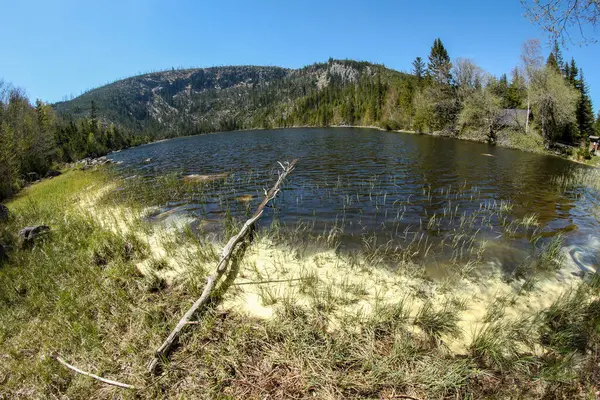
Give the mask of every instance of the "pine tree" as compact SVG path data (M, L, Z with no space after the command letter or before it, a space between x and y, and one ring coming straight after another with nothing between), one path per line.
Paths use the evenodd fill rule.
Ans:
M90 113L90 118L93 124L97 123L98 111L95 101L92 100L91 102Z
M506 108L519 108L523 107L526 101L527 96L525 79L516 67L512 73L512 79L508 87L506 95Z
M502 104L503 108L510 108L510 103L508 99L509 98L508 94L508 90L509 86L508 79L506 74L502 74L496 84L494 88L492 88L492 92L502 100Z
M426 67L425 63L422 59L421 57L416 57L412 64L413 68L413 73L417 78L420 82L422 80L426 72Z
M547 67L551 68L557 72L560 73L562 73L555 56L553 52L552 51L549 55L546 63Z
M451 73L450 73L452 65L450 61L450 58L440 38L434 40L429 57L428 69L427 73L437 84L449 84L451 81Z
M572 58L570 63L570 67L568 69L568 74L565 75L565 79L574 87L577 88L578 85L577 78L579 74L579 70L574 59Z
M589 92L587 84L584 79L583 71L579 70L579 78L577 81L577 88L580 92L580 97L577 106L577 122L581 137L584 141L588 140L589 136L595 134L594 125L594 117L591 100L589 96Z
M600 111L599 111L594 125L595 131L595 133L597 136L600 135Z
M558 41L555 40L552 52L556 61L557 66L559 71L560 73L563 69L565 64L563 58L562 53L558 44Z
M570 65L569 63L565 63L563 68L562 73L563 77L568 81L571 73L570 70Z

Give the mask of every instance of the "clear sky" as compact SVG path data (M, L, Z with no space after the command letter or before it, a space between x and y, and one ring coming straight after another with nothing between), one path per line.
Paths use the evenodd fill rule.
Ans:
M299 67L333 57L377 62L398 70L410 71L412 61L416 56L427 57L433 40L440 36L452 59L460 57L471 58L484 69L496 75L509 71L518 63L521 43L528 38L541 38L546 56L549 49L541 31L524 18L519 0L437 0L402 1L308 0L238 1L216 0L117 0L88 1L82 0L0 0L0 78L25 89L30 98L53 102L114 80L143 72L174 67L210 66L248 64ZM600 106L600 43L581 48L574 44L563 50L566 59L574 56L589 82L595 110Z

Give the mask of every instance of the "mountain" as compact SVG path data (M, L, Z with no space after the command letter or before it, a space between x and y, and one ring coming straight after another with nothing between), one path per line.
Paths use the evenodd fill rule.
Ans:
M399 120L392 107L398 103L397 95L388 89L405 81L412 82L415 77L374 64L349 60L330 60L326 63L318 63L299 69L290 69L267 66L233 66L172 70L145 74L125 79L91 90L72 100L53 104L59 115L76 118L94 116L104 123L113 123L127 129L159 137L167 137L206 132L299 125L324 126L332 124L377 124L384 118Z

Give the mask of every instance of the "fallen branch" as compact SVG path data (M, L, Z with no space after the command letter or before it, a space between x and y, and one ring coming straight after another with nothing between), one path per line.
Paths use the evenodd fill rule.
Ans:
M99 376L82 370L68 363L63 359L57 355L52 355L58 362L62 364L69 369L75 372L92 378L107 384L123 388L136 390L140 389L135 386L108 379Z
M156 351L154 357L148 365L148 373L154 374L161 359L166 359L169 352L179 337L181 332L190 320L200 307L207 303L216 284L227 269L232 254L237 244L241 242L252 230L257 220L262 216L264 209L268 202L275 198L280 191L280 187L286 177L293 169L297 161L296 159L284 165L279 163L283 169L275 185L267 192L265 197L259 205L251 218L247 220L239 232L231 238L223 249L221 257L214 273L207 277L207 282L201 295L187 311L167 338Z

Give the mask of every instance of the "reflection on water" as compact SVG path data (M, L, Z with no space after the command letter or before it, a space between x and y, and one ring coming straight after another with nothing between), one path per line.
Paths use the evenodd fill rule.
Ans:
M551 185L553 178L583 167L562 159L452 139L384 132L368 129L333 128L328 129L295 129L237 132L181 138L147 145L112 154L111 159L123 162L124 168L134 168L137 175L154 176L172 172L202 175L232 173L217 193L189 195L164 207L159 219L183 214L194 218L210 230L229 212L235 217L243 218L261 201L264 191L275 179L277 161L299 158L298 165L286 184L284 192L260 222L263 226L271 223L275 217L286 229L306 235L335 236L342 249L385 244L387 250L418 245L417 252L435 263L473 255L482 241L487 241L486 257L505 265L518 264L529 254L532 228L510 224L535 212L539 225L536 231L549 238L559 232L566 232L566 247L577 248L578 263L595 262L595 248L589 244L598 238L598 195L582 188L564 192Z

